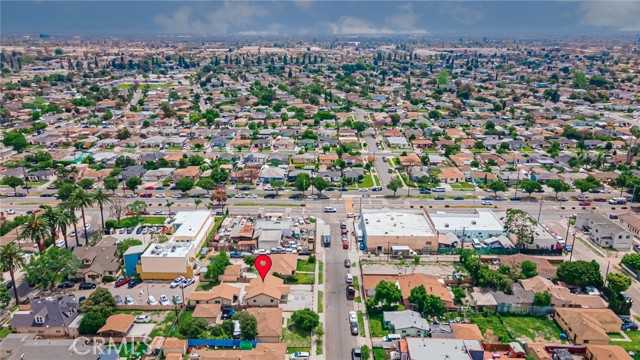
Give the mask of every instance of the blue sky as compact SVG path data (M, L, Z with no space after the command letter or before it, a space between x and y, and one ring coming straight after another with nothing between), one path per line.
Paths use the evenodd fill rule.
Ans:
M135 35L142 34L183 34L208 36L241 35L395 35L399 34L432 35L447 33L474 34L492 34L636 32L640 32L640 0L623 1L613 0L593 1L583 0L533 1L520 0L476 1L328 1L306 0L270 1L106 1L85 0L67 1L41 0L37 1L19 0L2 0L0 30L4 33L97 34Z

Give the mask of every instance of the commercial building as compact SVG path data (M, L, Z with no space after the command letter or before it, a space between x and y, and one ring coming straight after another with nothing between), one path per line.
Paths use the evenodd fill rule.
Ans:
M158 243L150 245L140 256L140 260L135 269L142 279L146 280L150 279L167 280L172 279L178 276L193 277L198 251L204 244L215 223L215 218L210 211L185 211L176 213L173 224L176 228L175 232L167 243Z
M419 338L414 338L406 338L407 348L406 359L411 360L445 360L467 360L476 359L471 354L476 354L483 358L484 350L480 342L476 340L443 339ZM405 355L403 352L401 355Z
M619 225L610 220L607 216L599 213L579 213L576 218L575 226L585 232L589 234L590 240L602 247L613 248L620 251L626 251L630 250L633 243L633 235L628 231Z
M494 212L489 209L470 209L468 210L459 210L437 211L428 212L428 216L434 227L439 233L444 234L453 233L460 239L467 241L478 239L480 243L489 238L500 236L504 234L504 226Z
M392 246L406 246L419 253L428 253L437 251L438 247L438 236L436 231L433 227L422 209L402 209L402 210L383 208L368 208L362 210L360 226L362 233L364 248L371 252L383 253L390 253Z

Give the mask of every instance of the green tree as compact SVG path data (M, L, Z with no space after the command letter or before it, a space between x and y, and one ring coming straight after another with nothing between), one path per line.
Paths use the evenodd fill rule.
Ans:
M206 320L202 318L186 318L181 321L177 329L179 333L183 336L187 338L200 338L205 332L208 325Z
M577 70L573 72L573 88L581 89L585 89L588 85L588 81L584 73Z
M197 186L207 191L207 195L209 195L211 189L212 190L215 186L215 184L213 180L209 178L202 178L200 179L199 179L196 185Z
M638 253L631 253L623 256L621 263L622 264L626 266L631 270L634 272L640 272L640 254Z
M135 191L138 187L142 185L142 179L134 176L126 180L125 184L134 194L136 193Z
M30 214L26 222L21 226L19 234L19 239L30 239L36 243L40 252L44 251L44 241L49 234L50 226L46 218L40 216L35 214Z
M534 293L533 306L550 306L551 304L552 297L550 292L549 291L545 291L543 292L538 292Z
M603 282L601 277L599 264L594 259L590 262L582 260L576 260L578 261L564 262L557 268L557 275L558 279L570 285L579 286L592 286L601 287Z
M57 198L62 201L66 201L70 199L72 194L77 188L77 186L73 183L65 182L58 187L57 194Z
M442 70L438 75L437 80L437 84L440 85L446 85L450 83L451 79L450 72L447 70Z
M141 240L134 238L127 238L119 242L117 248L119 256L123 256L126 251L131 247L134 246L141 245L143 244Z
M178 179L175 184L176 189L180 190L184 193L186 193L192 189L194 188L195 182L193 179L185 177L185 178Z
M39 257L32 257L25 267L26 276L28 283L34 283L39 287L43 289L52 289L59 278L66 279L70 277L75 277L82 262L67 249L61 249L54 246L45 251L43 251Z
M393 180L388 183L387 186L388 189L393 191L393 195L395 198L397 190L401 188L402 186L402 184L400 180L398 179L394 180Z
M526 279L531 278L535 276L537 276L537 265L535 262L528 260L524 260L520 265L521 270L520 273L520 277Z
M198 198L194 199L195 210L197 211L199 206L202 204L202 200Z
M507 191L508 187L507 186L503 181L498 179L498 180L491 181L488 185L488 188L493 191L495 196L497 197L497 193L500 191L501 192Z
M521 184L521 188L527 193L528 193L530 198L532 193L542 189L542 185L539 182L528 179L524 179Z
M99 329L103 327L106 323L106 319L101 313L97 312L90 312L85 314L80 323L79 328L79 332L84 335L89 334L96 334Z
M219 253L208 266L206 271L205 277L214 281L218 281L218 277L223 274L227 266L232 264L228 257L225 251L221 250Z
M569 185L562 181L557 179L554 179L547 181L547 186L554 190L556 200L558 197L558 193L569 191L571 189Z
M239 321L240 325L240 338L243 340L254 340L257 335L257 322L256 318L252 315L248 313L243 311L244 312L237 312L233 315L231 319Z
M12 282L12 286L16 303L17 305L19 302L19 296L17 290L17 284L15 280L15 272L25 267L25 261L21 250L18 245L14 243L10 243L0 247L0 271L5 272L9 272L10 277Z
M310 332L314 330L319 324L319 315L311 309L305 308L306 309L297 310L292 314L291 319L296 329L298 329L306 332Z
M361 354L360 359L363 360L370 360L371 358L371 351L367 344L360 347Z
M535 230L535 225L538 223L527 213L518 209L507 209L506 219L504 223L507 232L516 236L516 247L522 248L529 244L533 244L535 238L538 234Z
M311 182L310 175L307 173L299 173L294 183L294 187L299 191L302 191L304 196L304 192L310 188Z
M29 145L28 141L27 141L25 136L21 133L16 131L10 131L5 133L2 141L4 145L8 147L12 147L15 151L20 152L26 149Z
M13 176L7 176L2 179L2 184L11 187L17 194L17 187L26 185L23 179Z
M0 309L4 309L8 307L8 306L11 301L11 295L10 295L6 286L0 286Z
M383 280L376 285L375 290L375 294L374 299L377 304L389 305L402 301L402 294L399 287L395 283Z
M581 194L590 190L596 188L595 184L584 179L578 179L573 182L575 187L579 190Z
M270 184L273 188L275 190L276 196L278 196L280 189L281 191L284 187L284 181L280 180L277 180L270 182Z
M104 207L112 203L111 197L105 191L101 189L96 189L91 196L93 197L93 201L98 205L100 211L101 219L101 231L105 228L104 212Z
M316 177L312 180L312 184L315 189L321 194L323 190L327 189L331 184L330 182L321 177Z
M609 273L606 278L607 285L606 287L611 295L626 291L630 287L632 283L631 277L625 275L620 273Z
M84 228L85 240L85 245L87 245L89 240L87 226L86 227L85 210L87 208L89 208L94 205L95 201L92 195L85 190L81 189L76 189L72 194L70 200L72 202L81 210L81 214Z
M105 319L112 315L116 309L116 305L115 300L110 292L107 288L101 287L97 287L87 298L80 307L80 311L87 313L98 313L102 315Z
M466 293L464 289L463 288L459 286L456 286L452 288L452 292L454 296L454 300L456 304L461 304L463 299L466 297Z

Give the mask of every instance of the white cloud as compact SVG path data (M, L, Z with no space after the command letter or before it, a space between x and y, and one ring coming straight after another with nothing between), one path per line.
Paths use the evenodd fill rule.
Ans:
M280 34L283 29L285 28L283 24L274 23L269 25L265 28L266 29L260 31L252 30L242 31L238 33L239 35L252 36L259 36L276 35Z
M311 0L292 0L293 4L298 8L304 10L310 10L313 6L313 1Z
M451 16L453 20L464 25L471 25L483 20L485 16L482 7L479 5L469 5L469 2L464 2L464 6L459 2L447 2L442 4L440 12L442 14Z
M640 31L640 1L631 1L609 0L607 1L584 1L579 4L578 11L581 15L580 24L611 29L621 31Z
M416 26L419 21L418 15L413 10L412 4L408 3L398 7L396 13L384 19L384 25L380 24L375 24L365 19L349 16L341 16L337 22L327 23L331 33L335 35L380 35L403 34L425 34L429 32Z
M172 33L220 34L226 34L232 31L236 31L240 32L254 24L255 19L266 17L269 13L265 8L251 3L241 2L231 2L227 1L222 3L218 8L212 11L196 14L191 7L184 7L170 15L160 14L154 17L154 22L162 27L165 32Z

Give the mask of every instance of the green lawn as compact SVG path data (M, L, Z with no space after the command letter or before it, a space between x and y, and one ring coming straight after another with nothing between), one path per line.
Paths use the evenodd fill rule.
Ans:
M613 341L609 343L612 345L618 345L628 351L633 351L637 353L640 352L640 331L626 331L625 334L632 340L631 342L621 341ZM638 359L636 356L634 359ZM610 333L610 337L612 337Z
M358 324L359 332L360 336L366 336L365 328L364 323L364 319L363 314L361 310L358 310L357 315Z
M378 175L374 174L373 177L375 184L375 186L380 186L380 183Z
M296 284L306 284L311 285L315 283L315 281L314 274L302 273L297 273L293 276L296 278Z
M200 282L197 287L196 290L201 291L205 291L209 290L218 284L218 282L210 281L206 281L206 280Z
M323 282L323 273L324 265L322 261L319 261L319 273L318 277L319 281L319 284L322 284Z
M318 291L318 313L323 313L323 291Z
M306 260L299 259L297 260L297 264L296 271L299 272L311 272L311 273L315 272L315 263L310 263Z
M139 217L133 216L123 218L119 221L115 221L114 228L122 228L135 227L138 223L154 225L163 225L166 219L165 217L157 216L141 216Z
M495 336L497 336L502 343L506 343L514 341L513 337L509 333L507 329L496 315L488 315L486 316L482 314L467 314L467 316L471 321L473 323L477 325L481 331L484 336L489 328Z
M143 224L162 225L163 225L166 219L165 217L157 216L147 216L145 217L141 217L141 221Z
M301 332L296 330L293 325L289 325L289 320L287 320L288 326L283 329L282 334L282 342L292 346L304 347L308 346L310 349L311 343L311 334L308 332ZM297 350L300 351L308 351L306 350Z
M373 359L376 360L387 360L388 358L387 353L384 349L380 348L374 348L372 349L373 355Z
M370 188L374 186L375 186L371 175L369 174L368 174L364 176L363 182L359 183L358 187L359 186L361 188Z
M607 335L612 339L622 339L624 338L623 335L617 332L615 333L608 333Z
M529 316L503 316L502 318L505 324L514 336L518 338L522 337L526 337L533 341L535 341L537 337L542 337L546 340L560 340L560 336L562 332L561 328L556 323L553 319L544 318Z
M44 181L38 181L36 182L27 182L27 186L28 185L32 187L36 187L41 186L47 183Z
M311 347L287 347L287 354L290 354L298 352L306 352L310 353L311 351Z
M383 316L382 314L379 314L375 315L370 315L369 318L369 322L371 334L372 337L383 337L389 334L388 330L384 329L382 323L383 325Z
M176 146L169 146L167 149L167 150L172 151L181 151L182 149L182 147Z
M357 276L353 276L353 285L355 289L359 290L359 280Z

